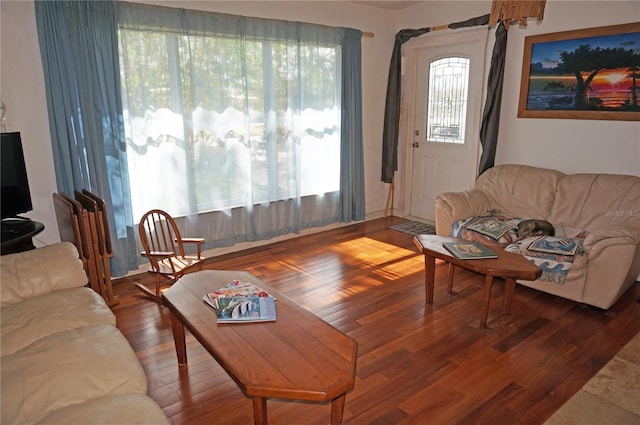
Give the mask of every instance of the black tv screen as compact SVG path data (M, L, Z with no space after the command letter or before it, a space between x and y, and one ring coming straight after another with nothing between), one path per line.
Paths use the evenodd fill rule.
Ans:
M19 132L13 132L11 133L2 133L0 143L0 155L1 195L0 202L2 219L19 216L18 215L32 210L32 205L20 134Z

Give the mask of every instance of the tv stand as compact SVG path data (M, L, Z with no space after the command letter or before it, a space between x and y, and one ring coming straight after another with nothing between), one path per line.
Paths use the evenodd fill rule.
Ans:
M19 218L2 220L0 228L1 230L1 255L3 255L35 249L31 238L44 230L44 224L29 219Z

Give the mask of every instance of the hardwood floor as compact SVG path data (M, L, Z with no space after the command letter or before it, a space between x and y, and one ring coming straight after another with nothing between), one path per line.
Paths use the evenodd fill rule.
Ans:
M608 312L596 310L518 285L510 316L501 316L503 286L499 281L494 285L487 329L479 329L483 277L457 269L453 295L446 294L446 265L437 262L434 305L424 304L424 263L410 236L387 227L405 220L389 217L209 259L205 268L248 271L359 342L355 390L347 394L344 418L345 424L541 424L575 393L640 330L640 288L637 281ZM131 343L148 376L150 396L157 401L173 424L253 424L252 403L190 334L187 338L189 366L178 368L167 309L151 301L133 286L133 282L152 283L147 273L114 280L114 289L122 301L113 308L120 328ZM268 411L270 424L326 424L330 415L330 404L269 400Z

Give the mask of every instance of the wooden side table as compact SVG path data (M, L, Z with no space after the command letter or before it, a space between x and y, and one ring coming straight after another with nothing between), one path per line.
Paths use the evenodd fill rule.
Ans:
M485 329L487 320L494 277L505 278L505 292L503 308L503 315L510 314L513 297L517 280L535 280L541 276L541 270L522 256L502 250L493 250L499 258L487 259L458 259L443 247L443 242L461 242L463 239L433 235L418 235L413 238L416 245L425 256L425 293L426 303L433 304L433 298L435 275L435 258L440 259L449 263L449 271L447 292L452 293L455 265L476 272L485 276L483 304L481 314L480 327Z
M39 222L26 219L10 219L2 221L1 226L1 255L21 252L33 249L35 249L32 240L33 236L37 235L44 230L44 225Z

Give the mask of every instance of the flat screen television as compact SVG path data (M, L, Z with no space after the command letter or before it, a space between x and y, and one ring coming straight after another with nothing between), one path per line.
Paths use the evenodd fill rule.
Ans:
M22 146L20 132L12 132L10 133L2 133L0 143L0 161L1 189L0 206L2 219L14 217L32 210L32 204Z

